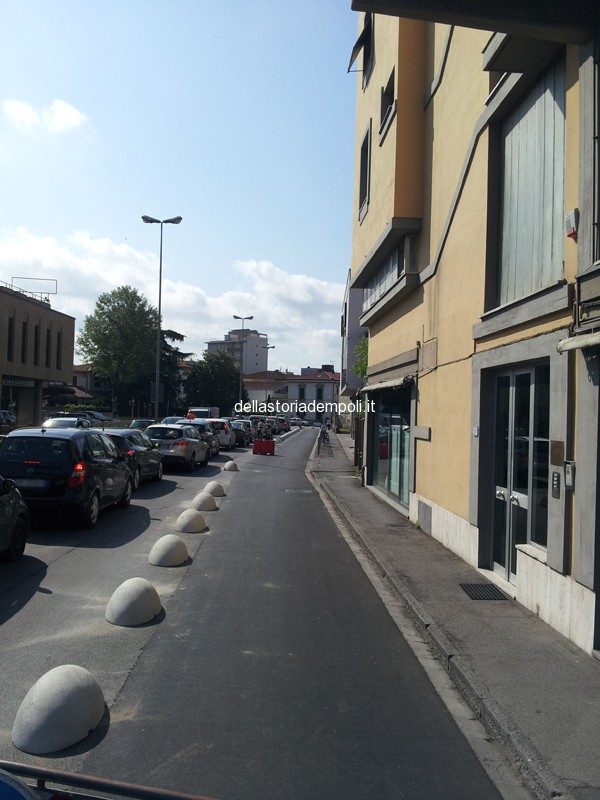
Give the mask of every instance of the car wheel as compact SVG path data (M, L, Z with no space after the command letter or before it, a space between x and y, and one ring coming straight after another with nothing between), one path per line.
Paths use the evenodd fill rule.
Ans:
M90 498L86 509L79 519L82 527L86 529L92 529L96 524L98 519L100 507L99 496L97 492L94 492Z
M131 479L127 479L125 488L122 496L118 502L118 505L125 508L129 506L131 501L132 491L132 483Z
M189 472L193 472L195 468L196 464L195 454L192 454L192 456L188 465L188 468Z
M209 465L210 450L211 449L207 448L206 455L204 460L201 465L205 467Z
M140 469L138 466L134 471L132 478L132 490L136 492L139 488L141 481Z
M163 465L161 460L158 465L157 473L153 476L153 480L158 481L162 480L163 474Z
M6 556L9 561L14 562L20 560L23 555L25 549L27 536L27 527L25 522L21 517L16 522L9 545L6 552Z

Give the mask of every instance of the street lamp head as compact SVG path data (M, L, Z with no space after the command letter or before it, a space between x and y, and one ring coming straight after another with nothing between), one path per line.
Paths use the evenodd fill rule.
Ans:
M244 317L236 315L233 315L233 318L239 320L251 320L253 319L253 315Z
M153 217L147 215L143 215L142 219L144 223L152 223L161 224L165 223L178 224L182 221L182 217L180 216L163 220L162 221Z

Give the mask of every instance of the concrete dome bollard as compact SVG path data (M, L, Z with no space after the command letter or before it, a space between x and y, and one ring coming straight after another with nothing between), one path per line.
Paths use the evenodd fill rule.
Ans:
M76 665L61 665L44 674L27 693L18 710L12 729L12 740L17 748L27 753L38 755L49 754L71 746L86 738L101 722L105 709L105 700L101 689L95 678L85 669Z
M217 503L212 495L206 491L202 491L192 500L192 508L198 511L213 511L218 509Z
M206 531L208 527L202 514L193 508L189 508L180 514L174 526L176 531L187 533L200 533Z
M210 481L203 490L216 497L221 497L226 495L225 491L221 483L217 481Z
M167 534L162 537L155 543L150 552L148 558L149 563L156 566L165 567L179 566L185 563L189 557L187 546L181 538L174 534Z
M162 609L160 598L154 586L144 578L134 577L123 582L113 593L106 607L105 617L111 624L127 627L137 626L148 622L158 615Z
M228 461L223 467L223 471L239 471L239 467L235 461Z

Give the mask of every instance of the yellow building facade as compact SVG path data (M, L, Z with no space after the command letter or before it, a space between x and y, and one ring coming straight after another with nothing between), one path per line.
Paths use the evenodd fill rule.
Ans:
M451 2L365 2L352 3L359 12L359 33L349 66L357 71L355 174L351 285L364 291L359 321L370 333L366 395L375 407L365 423L364 482L373 491L586 651L598 650L596 495L600 334L596 343L594 319L585 330L574 323L582 291L581 274L593 266L590 241L592 206L585 187L591 179L584 164L589 145L590 60L595 58L585 26L574 32L558 19L549 41L547 25L541 38L534 20L504 22L497 2L498 28L489 31L490 9L483 20L464 19L464 25L450 23L461 16Z

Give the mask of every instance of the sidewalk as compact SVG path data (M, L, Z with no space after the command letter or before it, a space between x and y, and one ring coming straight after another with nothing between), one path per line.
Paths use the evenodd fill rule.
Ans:
M332 435L333 457L322 455L309 462L309 470L347 523L348 528L389 583L471 707L512 754L538 797L570 797L579 800L600 800L600 664L513 600L480 602L469 598L460 583L486 583L486 578L363 487L352 466L351 439L346 435Z

